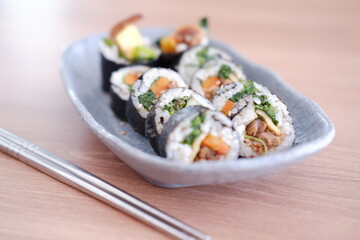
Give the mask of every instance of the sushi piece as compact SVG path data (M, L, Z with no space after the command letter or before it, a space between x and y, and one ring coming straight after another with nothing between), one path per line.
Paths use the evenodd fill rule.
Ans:
M160 63L162 67L170 68L175 69L183 52L194 46L200 45L205 46L209 44L208 31L207 26L207 22L206 18L201 19L200 25L191 24L183 26L179 28L171 34L167 36L163 37L159 40L159 45L162 53L160 57Z
M293 144L295 139L295 132L292 119L285 104L275 95L271 93L268 89L261 85L249 80L244 83L230 83L219 89L214 98L213 103L217 111L220 111L232 120L234 127L238 133L240 138L240 157L253 157L263 155L290 148Z
M191 163L198 161L217 160L233 160L237 159L239 152L239 136L233 128L230 120L220 112L213 111L201 106L191 106L181 110L174 114L166 124L159 138L159 151L160 155L166 157L169 161Z
M160 68L153 68L143 74L133 85L132 92L128 103L126 109L126 114L128 121L132 126L135 130L144 135L145 133L145 121L149 113L158 100L165 90L173 88L182 87L187 87L184 81L178 73L170 69Z
M200 94L190 89L186 88L174 88L165 91L161 96L158 101L154 106L148 116L146 122L146 130L145 134L148 138L155 151L157 152L157 142L160 135L163 130L164 126L168 121L173 114L182 109L189 106L200 105L210 109L215 110L210 101Z
M150 46L148 40L142 36L135 24L138 21L143 17L137 14L122 21L115 25L111 30L109 38L104 38L100 41L99 45L101 56L102 82L102 87L103 91L108 92L110 89L110 79L112 72L117 70L120 68L134 64L139 64L151 66L157 66L160 53L160 50L154 46Z
M221 86L231 82L243 82L246 78L241 68L233 63L222 59L218 59L209 62L202 68L197 71L193 76L191 82L190 88L204 95L207 99L212 100L212 99L216 92Z
M225 52L215 47L209 46L203 46L199 45L201 46L196 46L184 52L180 59L178 67L178 71L180 75L184 78L188 85L190 85L191 79L195 72L201 68L207 63L212 60L219 59L223 59L228 61L232 60L231 56Z
M116 116L125 121L127 120L125 112L126 106L129 99L131 90L134 83L142 74L151 68L147 66L137 65L125 67L118 70L112 73L111 78L111 103L110 105Z

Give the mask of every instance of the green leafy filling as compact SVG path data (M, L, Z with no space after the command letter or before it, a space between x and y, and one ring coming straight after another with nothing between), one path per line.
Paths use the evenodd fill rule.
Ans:
M214 57L209 56L208 53L208 47L207 47L197 52L196 56L199 63L199 67L202 67L205 63L213 58Z
M230 100L235 103L239 101L241 99L246 95L254 94L255 93L259 91L255 86L253 81L249 80L247 80L244 85L244 87L242 91L235 94L228 100Z
M125 59L125 57L119 49L118 50L118 57L121 58Z
M138 97L139 101L142 105L147 111L150 111L153 106L157 101L156 95L150 90L147 91L147 92L143 94Z
M186 136L183 142L184 144L188 144L188 145L192 146L192 145L197 137L199 137L202 132L201 131L201 125L204 121L205 119L205 115L202 111L199 115L194 118L191 122L191 126L193 130L192 131L188 136Z
M150 47L144 46L139 46L134 49L134 63L139 63L144 62L155 59L156 58L156 54L155 50Z
M267 98L267 96L263 95L259 96L254 94L259 91L255 86L253 81L249 80L247 80L244 85L244 89L242 91L235 94L228 100L230 100L235 103L239 101L241 99L246 95L252 95L257 98L261 101L261 103L255 105L255 109L258 109L264 111L272 120L275 125L279 124L278 123L276 119L277 109L271 105Z
M128 87L128 89L131 93L132 91L132 85L128 84L126 84Z
M233 72L231 68L232 67L228 67L230 66L223 64L225 65L222 65L219 71L217 76L222 79L226 79L229 78L230 74Z
M255 109L259 109L264 111L272 120L275 125L279 124L278 123L278 121L276 119L277 109L271 105L266 96L264 95L259 96L255 95L261 102L260 104L256 105L255 104Z
M167 111L168 111L170 115L172 115L176 112L182 109L187 105L189 98L190 97L184 97L182 98L174 99L162 108L162 110Z
M245 139L250 139L248 140L256 141L262 144L264 148L264 155L266 155L268 151L268 148L266 144L262 139L247 135L245 135Z
M102 39L105 44L109 47L112 47L114 44L111 40L107 38L104 38Z
M134 49L134 58L133 62L135 63L139 63L155 59L157 56L156 52L153 48L145 46L139 46ZM115 46L114 45L114 43L108 38L102 38L103 42L109 47ZM121 58L125 58L121 51L118 48L118 57Z
M208 27L208 19L205 17L201 19L200 22L200 26L205 29L209 28Z

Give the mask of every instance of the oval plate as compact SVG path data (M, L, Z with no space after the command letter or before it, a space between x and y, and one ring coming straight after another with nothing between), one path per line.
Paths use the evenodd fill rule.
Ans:
M98 34L73 43L63 51L61 62L61 71L64 84L70 98L82 118L103 143L122 160L147 180L155 185L172 188L208 184L215 184L238 181L268 174L278 171L306 158L327 146L335 136L335 130L332 122L318 105L294 90L277 75L269 70L250 61L225 44L212 40L211 44L229 53L233 58L235 63L242 65L244 72L248 78L264 85L277 95L286 103L293 118L296 135L295 145L291 149L260 157L239 159L234 161L223 162L219 161L199 162L188 164L171 162L155 154L146 138L135 132L129 124L121 125L110 109L110 96L102 92L101 87L100 53L98 47L100 39L106 34ZM153 41L169 33L170 29L158 28L144 28L141 32ZM127 135L121 135L124 130Z

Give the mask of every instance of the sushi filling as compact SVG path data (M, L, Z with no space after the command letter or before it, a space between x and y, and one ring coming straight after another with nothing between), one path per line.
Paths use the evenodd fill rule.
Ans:
M154 111L154 117L156 130L159 135L162 131L165 124L170 118L171 116L185 107L198 105L203 106L212 110L215 110L211 103L198 93L192 90L184 88L174 88L169 90L168 90L161 96L156 105Z
M237 105L236 103L245 96L248 95L252 95L259 91L255 86L253 81L249 80L247 80L244 84L243 89L240 91L236 93L227 100L224 105L220 111L230 118L231 119L238 113L240 109L237 109L242 106L237 106L237 108L235 109L233 108Z
M153 82L149 90L138 97L139 103L148 111L150 111L161 95L164 91L168 89L177 87L177 83L176 82L164 77L159 77L158 79Z
M268 97L265 95L259 95L260 91L257 89L252 81L246 81L243 90L234 94L231 98L226 101L221 110L225 115L232 119L237 116L246 108L253 106L254 113L250 114L256 120L252 120L246 127L244 141L247 142L254 152L260 155L267 154L268 151L273 149L281 144L285 137L281 129L277 126L278 122L277 117L278 110L268 101Z
M116 24L111 30L109 38L104 38L100 43L100 50L105 58L109 60L118 64L142 63L154 60L160 55L159 50L153 47L148 44L148 39L144 38L134 23L142 19L141 15L134 15Z
M135 66L125 67L120 69L112 73L110 81L111 81L111 86L112 90L118 97L124 101L128 101L130 96L130 95L133 85L140 76L149 69L149 67L140 65L133 65Z
M188 96L185 96L185 97L174 99L169 103L165 105L165 106L161 108L164 111L166 111L171 115L187 106L188 103L190 99Z
M208 99L212 99L216 92L220 87L222 85L224 85L228 83L233 82L233 78L237 78L231 73L233 73L232 68L227 65L222 65L216 76L211 76L204 80L203 79L202 86L205 97Z
M215 59L217 60L210 61L202 68L197 71L192 78L191 84L191 88L196 91L204 95L207 99L212 100L216 93L222 86L232 82L239 82L241 83L245 81L245 76L240 68L236 65L230 62L223 59Z
M164 54L175 54L180 53L194 46L199 45L207 45L208 39L206 35L206 29L207 25L201 24L201 26L197 25L187 25L182 27L178 29L172 34L168 36L161 38L159 43L161 49Z
M192 77L196 71L205 66L206 62L212 61L216 59L223 59L231 61L231 57L223 51L214 47L197 46L187 51L182 55L178 68L179 72L183 77L187 83L190 83Z
M267 123L260 119L254 119L250 124L246 126L246 134L245 139L246 139L251 142L250 147L258 154L267 154L268 150L270 150L280 145L284 139L284 135L280 132L280 134L279 135L275 133L268 127Z
M197 154L194 160L194 161L203 160L218 160L220 159L227 154L229 150L229 146L223 141L222 142L221 138L210 135L208 135L202 142L200 146L199 152Z
M135 82L142 74L142 72L131 72L124 76L123 81L124 84L128 85L130 91L132 88L132 86Z
M229 146L219 137L214 136L210 134L205 137L201 142L199 147L193 146L198 138L202 135L201 126L204 122L205 118L205 113L201 113L191 121L191 126L192 130L191 133L186 136L182 144L188 144L194 149L195 149L192 155L195 156L194 161L203 160L218 160L226 156L229 150Z
M131 48L126 52L129 52L125 55L123 50L119 49L113 40L106 38L104 38L100 44L100 49L104 57L109 60L119 64L126 64L133 63L133 64L149 62L158 58L159 52L154 48L150 46L142 45Z
M200 113L199 115L194 118L191 122L191 126L192 130L191 133L186 136L183 142L183 144L187 144L191 146L193 146L194 141L200 136L202 132L201 129L201 124L204 123L205 118L205 114L204 113Z

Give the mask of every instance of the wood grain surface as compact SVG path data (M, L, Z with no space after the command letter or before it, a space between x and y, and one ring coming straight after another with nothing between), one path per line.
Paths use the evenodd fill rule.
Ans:
M56 0L6 1L0 0L0 126L75 163L123 189L211 235L216 239L360 239L360 139L359 128L360 112L360 0L334 1L330 0L288 1L263 0L247 1L228 0L218 1L167 1L163 0L143 1L86 1ZM235 183L175 189L158 188L145 181L107 149L86 126L74 109L63 88L59 72L59 59L64 46L76 40L95 33L108 31L115 22L134 13L141 13L146 17L139 26L176 26L197 21L202 16L209 16L212 37L227 43L251 59L277 72L295 89L318 103L336 124L336 138L326 149L305 161L278 173L264 177ZM168 237L122 213L86 195L63 184L0 152L0 239L168 239Z

